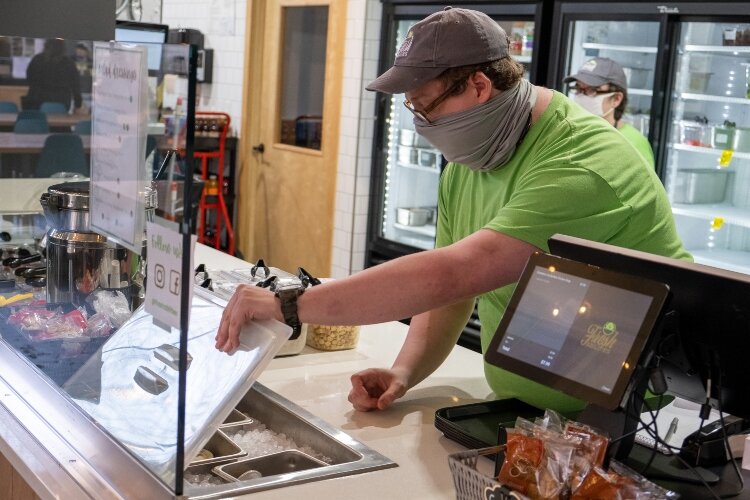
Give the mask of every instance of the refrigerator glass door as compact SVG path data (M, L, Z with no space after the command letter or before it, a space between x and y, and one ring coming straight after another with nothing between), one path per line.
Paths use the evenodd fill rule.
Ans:
M672 204L680 235L697 262L750 274L750 24L723 22L686 22L679 26L671 104L669 144L665 175L665 183Z
M443 163L441 153L415 132L412 113L404 106L405 95L399 94L393 96L386 111L385 130L386 147L384 184L379 235L383 238L419 249L432 249L435 245L438 191L438 183ZM510 38L511 55L527 68L526 79L532 58L534 31L534 23L523 21L498 21ZM404 40L409 30L419 19L397 20L396 39L393 48L393 54Z
M594 57L603 57L612 59L623 67L628 81L627 100L623 121L629 123L645 136L649 135L649 128L659 33L659 22L619 20L615 21L593 20L580 20L571 22L568 55L566 60L565 75L575 74L584 63ZM565 91L570 95L569 86Z

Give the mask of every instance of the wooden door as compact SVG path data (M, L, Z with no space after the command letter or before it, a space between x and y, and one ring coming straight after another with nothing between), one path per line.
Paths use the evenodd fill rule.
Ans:
M331 263L339 122L346 15L346 0L254 0L249 3L245 100L241 150L243 169L240 180L238 226L239 247L247 261L263 257L268 265L291 271L300 266L319 276L329 276Z

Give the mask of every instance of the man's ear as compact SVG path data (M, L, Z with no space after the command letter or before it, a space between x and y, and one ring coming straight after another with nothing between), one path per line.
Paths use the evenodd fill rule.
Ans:
M479 103L483 103L487 101L492 97L493 89L492 81L481 71L477 71L468 78L468 81L472 91L476 97Z

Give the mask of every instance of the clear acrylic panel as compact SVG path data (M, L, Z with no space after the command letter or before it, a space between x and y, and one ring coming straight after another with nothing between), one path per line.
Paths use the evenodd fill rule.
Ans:
M116 86L95 75L104 68L94 63L96 41L0 37L0 284L0 340L23 355L40 375L64 390L93 419L147 465L151 455L132 438L136 423L148 417L135 407L117 407L115 394L132 396L157 379L146 372L116 373L131 366L121 362L121 354L151 352L152 345L121 330L139 310L144 298L145 262L142 251L146 234L142 233L129 248L95 231L92 223L90 177L106 162L117 162L117 144L134 144L138 154L127 154L144 185L137 202L143 220L151 220L159 202L161 215L174 219L182 216L182 182L193 164L186 161L188 119L190 46L147 43L145 69L108 64L109 79L132 79L137 92L127 96L144 103L131 116L118 112L107 99L121 98ZM169 429L159 442L163 453L177 446L177 400L167 399L151 417L163 422ZM174 489L174 458L160 457L152 470ZM111 384L129 384L124 393ZM160 345L170 343L166 331ZM160 170L158 181L149 183ZM154 431L165 427L149 426Z
M281 84L281 104L280 143L320 150L323 124L323 102L327 48L328 6L283 7L283 70Z
M697 262L746 273L750 272L750 246L748 242L750 221L750 23L692 22L679 25L677 55L670 115L665 183L676 217L679 233Z

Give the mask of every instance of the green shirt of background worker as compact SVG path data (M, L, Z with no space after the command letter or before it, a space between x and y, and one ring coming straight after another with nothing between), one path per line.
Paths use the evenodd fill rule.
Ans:
M532 253L548 250L547 239L557 232L677 258L690 258L679 239L666 193L654 171L614 128L576 106L564 95L532 84L523 78L524 68L509 56L508 37L488 15L468 9L446 8L413 25L397 54L394 66L369 85L368 89L393 94L404 93L417 131L450 161L440 180L436 248L395 259L343 278L318 285L295 297L298 322L317 324L340 325L370 324L412 317L406 340L391 368L374 367L352 375L349 401L360 412L386 408L437 369L451 352L478 300L483 350L487 347L527 261ZM250 320L272 318L294 324L288 317L289 302L262 288L241 285L227 304L216 338L216 348L229 353L238 347L241 326ZM485 364L486 380L498 398L516 397L536 406L564 411L582 408L582 403L540 384Z
M622 67L612 59L596 57L586 61L575 74L566 77L563 83L574 84L571 88L573 95L573 100L582 107L593 114L603 118L617 129L650 164L653 169L655 165L652 148L646 137L642 134L636 128L622 120L627 104L627 77Z

